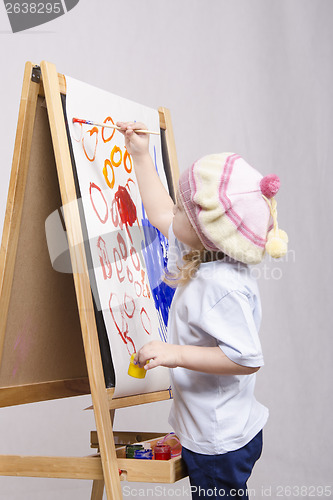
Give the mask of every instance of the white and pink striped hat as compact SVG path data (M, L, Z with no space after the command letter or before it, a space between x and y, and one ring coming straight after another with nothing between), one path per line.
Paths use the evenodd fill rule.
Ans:
M273 197L278 191L280 183L279 178L273 174L264 177L241 157L233 153L221 153L207 156L197 161L181 175L179 183L179 193L186 212L201 241L206 249L214 251L222 250L225 254L238 261L248 264L258 264L262 259L266 250L274 257L280 257L287 252L287 236L285 232L277 228L276 203ZM274 238L274 244L275 254L269 251L267 244L269 239L271 247Z

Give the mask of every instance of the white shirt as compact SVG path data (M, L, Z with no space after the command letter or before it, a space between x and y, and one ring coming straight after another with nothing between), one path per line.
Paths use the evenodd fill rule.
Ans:
M227 357L238 364L249 367L258 367L264 364L258 333L261 319L260 299L257 284L248 266L234 261L220 261L201 264L195 277L184 286L179 286L174 296L169 315L168 330L168 342L172 344L206 346L219 346ZM244 375L223 375L207 374L178 367L170 370L174 400L170 414L169 421L183 446L195 452L212 455L219 454L238 449L248 443L264 426L268 417L268 410L255 399L254 392L256 374ZM169 233L169 271L173 270L177 261L181 265L181 254L188 253L186 247L175 238L171 227Z

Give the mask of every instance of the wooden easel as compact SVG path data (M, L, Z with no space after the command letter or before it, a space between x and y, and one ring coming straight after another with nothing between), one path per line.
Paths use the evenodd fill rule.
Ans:
M64 75L58 74L53 64L42 62L40 68L28 62L25 70L0 257L0 407L67 397L91 393L97 431L92 434L92 447L98 447L100 454L88 457L40 457L0 455L0 475L38 477L93 479L92 500L101 500L105 486L108 500L120 500L122 496L120 480L152 482L173 482L185 476L180 457L166 461L130 460L125 458L124 448L116 449L116 444L135 442L139 436L135 433L114 433L112 427L114 411L118 408L169 399L170 391L113 399L113 389L106 388L83 239L70 154L60 94L66 94L66 83ZM64 218L73 269L80 269L81 273L67 274L57 273L51 267L46 243L44 226L47 215L64 206ZM178 168L169 110L159 108L163 150L168 156L173 188L177 180ZM158 435L143 433L140 438L156 440Z

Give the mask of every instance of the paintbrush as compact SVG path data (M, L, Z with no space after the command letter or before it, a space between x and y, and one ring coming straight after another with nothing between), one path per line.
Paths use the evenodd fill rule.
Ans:
M73 123L78 123L90 125L98 127L102 127L114 129L119 130L121 130L121 127L119 127L113 124L111 125L103 123L93 122L93 121L76 118L72 118ZM138 129L140 130L135 130L136 133L151 134L156 135L160 135L160 133L159 132L151 131L144 129Z

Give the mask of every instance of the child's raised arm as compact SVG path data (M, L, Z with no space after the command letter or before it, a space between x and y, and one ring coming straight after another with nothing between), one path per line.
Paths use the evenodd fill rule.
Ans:
M148 134L142 134L135 132L135 130L146 129L145 125L141 123L117 122L117 126L121 127L120 132L124 135L126 148L132 157L134 163L135 171L141 196L146 213L150 223L158 229L167 237L169 228L173 218L173 210L174 204L169 194L161 182L157 173L152 159L149 153L149 138Z

